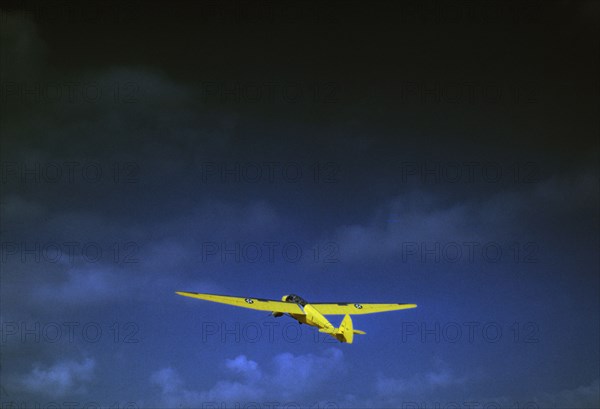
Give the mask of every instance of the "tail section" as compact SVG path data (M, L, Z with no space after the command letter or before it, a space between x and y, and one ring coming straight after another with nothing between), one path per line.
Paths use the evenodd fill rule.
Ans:
M363 331L357 330L353 328L353 324L350 315L346 314L339 327L340 328L336 328L334 332L330 334L341 342L345 342L350 344L353 343L353 338L354 334L363 334L361 335L367 334Z

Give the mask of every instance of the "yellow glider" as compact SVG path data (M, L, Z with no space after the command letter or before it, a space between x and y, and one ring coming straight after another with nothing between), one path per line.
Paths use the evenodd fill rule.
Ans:
M296 294L282 296L282 301L259 298L250 298L190 292L175 292L180 295L244 308L265 311L270 311L275 318L287 314L299 322L319 328L320 332L326 333L342 342L353 343L353 334L365 334L365 332L353 328L351 315L360 314L367 314L415 308L417 304L389 303L385 304L363 303L309 303ZM323 315L345 315L339 327L334 327Z

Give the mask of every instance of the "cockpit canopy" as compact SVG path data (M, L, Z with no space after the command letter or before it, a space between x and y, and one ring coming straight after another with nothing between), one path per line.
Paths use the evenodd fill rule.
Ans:
M288 302L291 303L300 304L301 306L305 306L307 302L301 297L295 294L291 294L283 297L282 296L282 301Z

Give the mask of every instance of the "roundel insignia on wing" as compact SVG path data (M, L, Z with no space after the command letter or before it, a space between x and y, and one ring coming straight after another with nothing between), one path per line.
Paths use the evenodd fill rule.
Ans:
M363 307L361 304L354 304L355 308L360 309L364 308Z
M244 301L249 304L253 304L254 302L253 300L249 298L245 298L245 299Z

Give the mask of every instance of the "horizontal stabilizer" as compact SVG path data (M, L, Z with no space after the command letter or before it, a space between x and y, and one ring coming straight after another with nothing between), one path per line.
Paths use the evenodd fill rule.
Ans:
M339 334L341 333L339 328L334 328L326 329L323 328L319 329L319 333L320 332L328 334ZM353 329L353 333L356 334L364 335L367 333L366 332L361 330Z

